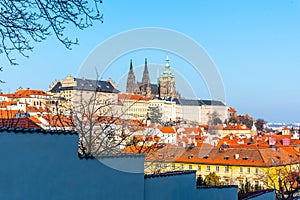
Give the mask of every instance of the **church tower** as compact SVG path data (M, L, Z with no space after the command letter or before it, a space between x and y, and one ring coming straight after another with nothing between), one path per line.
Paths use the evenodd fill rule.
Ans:
M159 87L160 97L164 97L164 98L168 97L172 97L174 98L176 97L175 80L175 75L171 72L170 67L168 55L166 57L166 62L165 66L164 71L161 75L159 79Z
M130 60L130 69L128 73L127 83L126 88L126 93L134 93L137 85L136 86L135 76L133 70L132 60Z
M143 75L142 80L141 89L140 87L141 93L142 96L150 97L151 95L151 88L149 74L147 64L147 59L145 59L145 63Z

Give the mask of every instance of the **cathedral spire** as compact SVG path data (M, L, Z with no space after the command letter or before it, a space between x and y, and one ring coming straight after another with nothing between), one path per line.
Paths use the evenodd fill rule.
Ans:
M133 71L132 59L130 59L130 71Z
M142 84L145 85L150 84L150 80L149 75L147 64L147 59L145 59L145 63L143 75L142 80Z
M170 71L170 67L168 55L167 53L166 58L165 71Z
M142 85L141 89L142 95L146 96L150 96L151 90L150 85L150 81L148 69L147 64L147 59L145 59L145 63L143 75L142 80Z
M166 55L166 64L169 64L168 52Z
M159 79L159 96L163 98L172 97L176 97L175 79L175 75L171 72L170 67L168 55L167 53L166 57L166 61L164 70Z
M167 53L166 57L166 61L164 71L162 75L162 76L169 77L174 77L174 74L171 72L170 67L168 55Z
M126 93L134 93L134 91L136 87L135 75L134 74L133 69L132 58L130 61L130 69L128 73L127 82L126 89Z
M147 58L145 58L145 64L144 73L148 73L147 60Z

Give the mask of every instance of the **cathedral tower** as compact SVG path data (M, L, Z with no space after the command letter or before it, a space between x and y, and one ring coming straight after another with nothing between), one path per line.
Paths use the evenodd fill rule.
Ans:
M143 74L141 87L140 88L142 97L143 96L150 97L151 95L151 88L149 74L147 64L147 59L145 59L145 63L144 70Z
M171 72L170 67L168 56L167 54L166 58L166 62L165 66L164 71L161 75L159 79L159 85L160 97L171 97L175 98L176 97L175 80L175 75Z
M133 70L132 60L130 60L130 69L128 73L127 83L126 88L126 93L134 93L137 85L136 86L135 76Z

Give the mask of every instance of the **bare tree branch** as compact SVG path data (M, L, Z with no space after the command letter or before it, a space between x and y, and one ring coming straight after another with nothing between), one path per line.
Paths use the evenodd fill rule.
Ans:
M101 0L85 1L87 0L2 0L0 3L0 53L4 53L11 65L16 65L17 63L12 53L16 52L28 58L27 52L33 50L32 42L40 42L46 39L49 35L54 34L55 36L66 48L71 49L71 45L78 44L78 39L71 39L67 36L65 36L66 29L70 27L74 27L82 30L92 26L94 21L98 21L103 22L103 15L100 14L99 7L102 2Z

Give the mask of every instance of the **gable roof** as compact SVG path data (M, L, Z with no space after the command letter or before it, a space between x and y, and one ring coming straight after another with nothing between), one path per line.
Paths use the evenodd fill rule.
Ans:
M229 108L229 112L232 113L236 113L237 112L234 108L230 107Z
M32 90L28 89L24 90L22 89L17 90L13 95L12 93L10 98L29 98L33 95L46 96L52 96L48 94L42 90Z
M175 133L175 131L173 127L169 126L161 126L163 127L159 127L159 130L163 133Z
M197 164L218 165L246 166L257 166L261 167L278 166L282 166L290 164L299 162L298 154L300 155L296 149L292 147L287 147L275 149L273 148L265 148L261 149L257 148L222 148L218 148L202 143L201 145L191 148L186 148L174 146L167 146L161 149L146 156L147 161L175 162L182 163L193 163Z
M39 126L34 122L30 119L28 118L13 118L11 119L0 119L0 127L13 128L34 129L41 129L41 127Z

